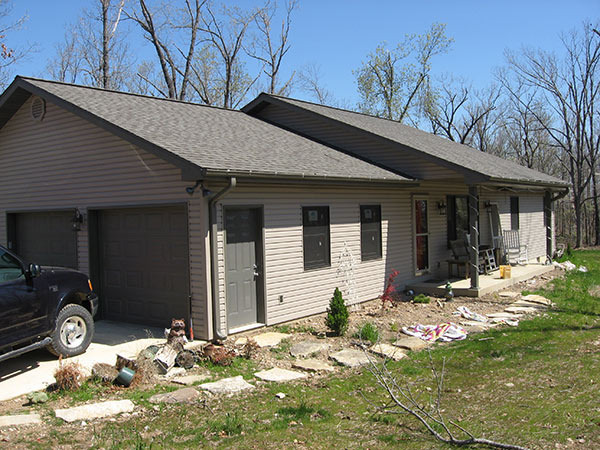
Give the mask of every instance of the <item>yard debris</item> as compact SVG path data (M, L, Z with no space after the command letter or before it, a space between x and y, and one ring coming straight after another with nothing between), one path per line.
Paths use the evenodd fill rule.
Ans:
M204 355L214 364L224 366L228 366L232 363L235 356L235 352L222 346L218 346L213 344L209 344L204 347Z
M275 393L275 397L279 399L282 399L286 397L286 394L281 392L280 392L276 394Z
M464 306L459 306L455 312L453 312L453 315L459 315L466 319L467 319L479 322L487 322L487 318L484 316L480 314L471 311L468 307L463 305Z
M33 392L27 395L27 399L28 399L30 405L45 403L48 401L48 395L44 392L39 391L37 392Z
M165 374L175 365L175 360L179 352L173 347L169 345L165 345L159 349L154 358L155 364L160 373Z
M105 363L96 363L92 368L92 376L97 379L104 383L112 383L116 378L119 372L115 367L109 364Z
M176 357L175 362L177 366L182 367L186 369L190 369L194 367L196 358L194 352L186 350L183 350L178 353Z
M75 362L62 363L62 355L59 359L59 366L54 374L56 381L54 388L61 391L68 391L78 389L85 377L84 376L81 365Z
M464 328L452 322L447 322L437 325L425 325L419 324L409 327L403 327L402 330L405 334L419 338L423 340L433 342L439 339L440 340L446 342L466 339L468 333Z
M578 270L580 272L587 273L589 269L585 266L577 266L571 262L567 260L567 261L561 263L557 262L553 262L553 265L562 269L566 271Z

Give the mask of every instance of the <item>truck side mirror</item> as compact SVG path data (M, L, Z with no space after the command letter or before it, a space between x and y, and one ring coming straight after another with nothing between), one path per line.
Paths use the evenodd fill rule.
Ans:
M32 279L39 276L41 272L41 269L39 265L31 263L28 268L28 273Z

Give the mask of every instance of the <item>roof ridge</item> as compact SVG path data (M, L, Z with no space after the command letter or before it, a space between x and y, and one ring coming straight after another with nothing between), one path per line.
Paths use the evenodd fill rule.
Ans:
M240 110L227 108L214 105L210 105L194 102L175 99L163 97L159 97L137 93L117 90L113 89L107 89L95 86L91 86L55 80L50 80L41 78L18 75L15 77L26 81L31 80L40 82L60 85L86 89L103 92L119 94L148 99L161 101L165 101L185 105L189 105L217 109L232 112L241 112Z

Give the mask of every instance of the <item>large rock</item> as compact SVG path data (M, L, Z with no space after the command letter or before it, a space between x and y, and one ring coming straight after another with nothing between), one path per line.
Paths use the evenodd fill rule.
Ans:
M521 299L520 299L508 306L510 306L529 307L539 309L547 309L549 305L545 305L538 303L532 302Z
M278 345L282 340L290 337L292 335L283 333L275 332L266 332L251 337L256 343L260 348L268 347L272 347ZM248 338L244 337L236 340L235 345L246 345Z
M369 364L370 360L368 356L364 351L358 350L349 349L345 349L331 355L330 354L330 358L342 365L349 367L358 367Z
M418 351L428 347L432 344L428 341L426 341L414 336L408 337L403 337L397 340L393 344L394 346L412 351Z
M497 313L492 313L486 314L488 318L493 319L497 318L504 319L516 320L521 318L523 316L521 315L515 314L507 312L499 312Z
M191 387L187 387L174 391L155 395L149 398L150 403L167 403L171 404L180 403L194 403L200 397L200 393L195 389Z
M307 340L298 343L292 346L290 350L290 354L295 357L306 357L311 355L317 353L328 350L330 346L326 343L321 341L317 341Z
M523 297L521 299L529 302L538 303L542 305L548 306L552 306L552 302L548 299L542 296L535 294L531 294Z
M306 374L279 368L272 368L272 369L260 371L254 374L256 377L265 381L280 382L285 382L303 378L306 378Z
M41 418L39 414L23 414L21 415L14 415L0 416L0 427L4 427L17 426L24 425L37 424L41 423Z
M323 361L316 359L302 359L296 361L292 363L292 367L295 368L310 372L335 371L335 368L331 365Z
M398 361L407 356L404 350L396 346L384 343L379 343L372 346L369 350L373 353L378 355L384 357Z
M503 291L505 292L500 292L498 295L503 298L515 298L520 296L521 295L519 292L507 291Z
M246 390L256 388L253 385L246 382L241 375L239 376L224 379L214 382L201 384L199 387L210 392L214 394L232 394L240 392Z
M76 407L64 409L56 409L55 412L56 417L60 418L67 422L73 422L81 420L87 421L92 419L108 417L122 413L134 411L133 410L135 406L131 400L120 400L116 401L109 401L84 405Z
M525 313L525 314L538 312L540 310L537 308L526 307L518 306L510 306L504 309L504 311L510 313Z

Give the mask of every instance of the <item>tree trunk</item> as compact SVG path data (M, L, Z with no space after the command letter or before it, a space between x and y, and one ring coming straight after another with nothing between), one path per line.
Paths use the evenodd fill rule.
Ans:
M110 86L109 79L109 45L110 35L108 19L108 12L110 0L102 0L102 23L103 31L102 54L102 87L107 90Z

